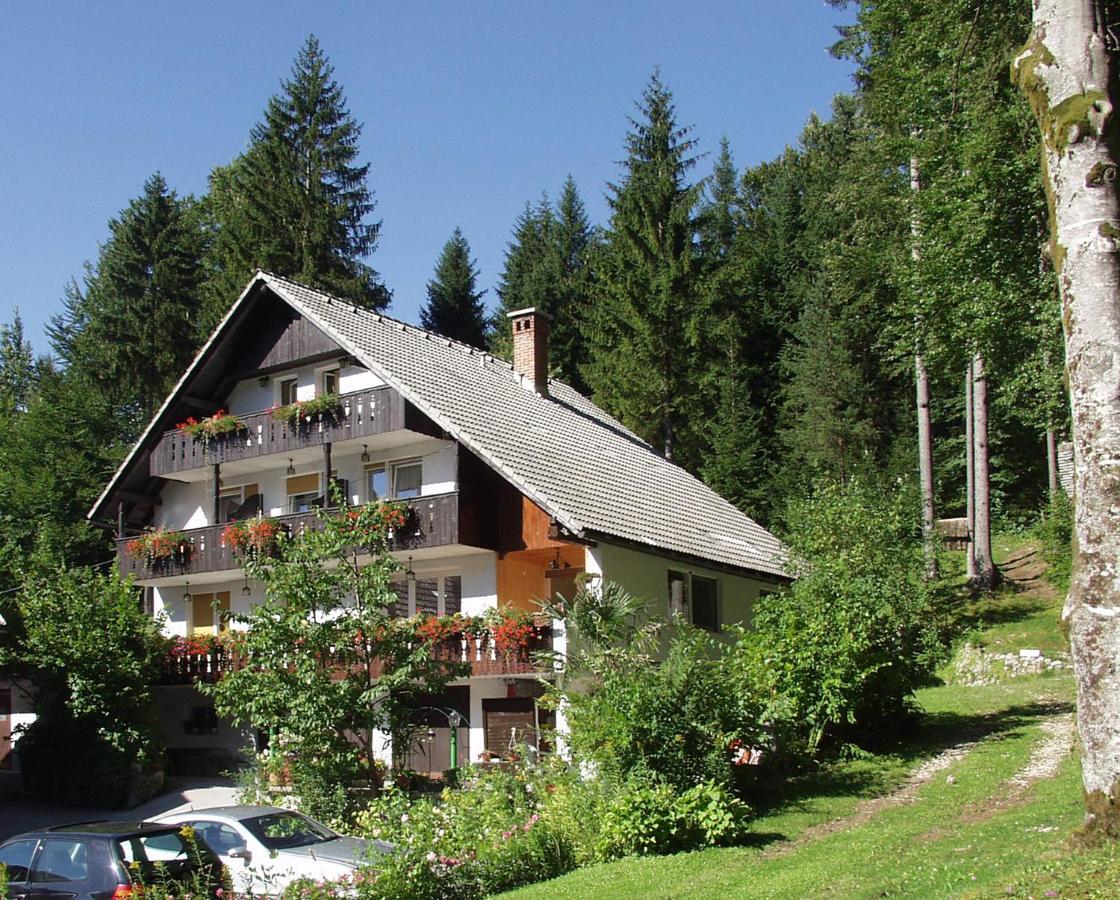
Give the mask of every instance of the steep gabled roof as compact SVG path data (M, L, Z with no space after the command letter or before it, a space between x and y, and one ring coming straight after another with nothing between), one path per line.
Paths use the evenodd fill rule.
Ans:
M775 537L686 471L657 455L650 446L569 386L551 379L547 399L527 389L509 362L271 274L259 273L211 339L212 344L254 287L263 285L284 300L577 536L618 540L770 575L786 577L784 546ZM93 511L97 511L129 464L127 459Z

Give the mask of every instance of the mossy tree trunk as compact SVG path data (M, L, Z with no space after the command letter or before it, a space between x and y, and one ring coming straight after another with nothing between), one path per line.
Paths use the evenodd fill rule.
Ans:
M1066 367L1071 396L1076 505L1072 580L1062 617L1068 629L1078 690L1078 722L1087 813L1085 833L1120 837L1120 533L1115 512L1120 506L1120 264L1117 239L1120 234L1120 205L1117 198L1116 35L1111 29L1120 18L1115 0L1035 0L1032 38L1013 62L1013 74L1029 99L1040 125L1051 222L1051 256L1059 280L1066 348Z
M967 579L970 584L974 583L977 575L975 533L975 490L973 416L973 366L971 358L966 366L964 411L965 423L966 491L966 513L968 540L966 552L967 564Z

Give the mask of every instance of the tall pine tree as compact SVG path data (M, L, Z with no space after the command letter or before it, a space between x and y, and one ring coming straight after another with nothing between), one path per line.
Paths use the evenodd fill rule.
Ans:
M668 457L688 466L696 462L696 439L689 429L700 333L708 324L701 284L701 263L695 245L698 227L696 213L701 187L687 182L687 173L695 164L695 142L688 137L690 129L677 125L672 95L655 72L645 90L626 140L627 155L622 182L610 185L612 217L603 248L595 255L596 297L586 328L590 343L585 376L598 401Z
M550 315L550 368L557 377L581 391L587 390L580 370L586 359L586 344L582 332L590 291L591 273L587 260L596 240L574 180L569 176L563 184L560 197L554 207L545 195L535 206L528 203L515 224L513 240L507 250L505 264L498 288L500 303L492 318L492 348L495 353L508 356L511 350L511 334L506 312L527 307L542 309Z
M87 266L84 291L73 282L67 290L65 313L53 319L50 334L53 346L67 368L107 394L127 426L121 436L126 436L152 415L195 354L202 339L199 296L206 237L195 215L193 200L178 198L158 173L146 180L142 194L109 223L110 237L101 250L96 265Z
M482 297L485 292L476 289L478 271L470 255L470 247L460 229L456 228L444 247L436 266L433 279L427 286L427 302L420 312L421 322L424 328L479 348L486 347L487 332L485 313Z
M308 36L280 93L269 99L263 120L252 129L250 148L234 162L213 172L208 208L217 232L209 297L211 319L221 315L257 268L296 278L308 284L334 292L358 304L377 310L387 307L391 295L365 260L375 252L382 223L369 220L376 203L367 184L369 164L357 165L362 126L350 116L343 91L333 77L333 68L314 36Z

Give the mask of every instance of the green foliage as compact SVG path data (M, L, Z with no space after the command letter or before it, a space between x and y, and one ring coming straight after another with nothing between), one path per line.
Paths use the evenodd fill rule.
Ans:
M630 856L657 855L712 846L732 844L741 837L749 815L747 805L729 793L725 787L710 781L699 784L679 794L663 783L631 780L625 783L609 800L604 813L598 846L600 858L607 860Z
M728 786L737 778L729 745L733 739L754 740L758 728L752 704L726 670L719 648L705 632L679 622L666 640L658 623L642 623L645 604L611 581L599 587L584 584L564 611L571 650L565 662L565 674L552 693L552 703L563 703L570 731L566 741L574 758L590 765L603 777L618 784L632 778L652 778L682 792L704 781ZM668 649L663 659L658 659L661 649Z
M8 877L7 868L4 864L0 863L0 900L6 900L8 893Z
M320 510L321 530L310 529L293 539L278 535L274 554L242 554L241 561L247 576L264 585L265 599L234 619L247 629L239 647L246 664L215 683L199 686L214 699L218 714L268 732L272 739L269 757L283 756L302 807L312 815L344 820L353 811L349 786L376 782L379 774L373 731L389 734L396 750L409 745L413 696L438 691L460 673L461 666L435 660L430 644L417 640L412 623L391 616L398 598L389 581L400 567L388 551L389 527L403 523L398 506L373 503L334 515Z
M158 624L140 610L135 589L115 574L101 575L89 569L58 569L27 572L16 601L20 633L16 641L0 649L0 670L19 675L32 683L36 720L24 731L19 746L25 783L33 793L65 802L119 807L145 799L161 784L162 752L153 721L151 688L165 646Z
M1053 586L1061 591L1068 590L1070 581L1072 556L1073 516L1072 504L1064 491L1060 491L1051 498L1049 508L1044 511L1034 530L1042 545L1042 555L1048 566L1046 576Z
M201 310L198 297L203 278L202 259L209 240L200 225L194 199L180 199L157 172L144 183L143 193L109 222L110 238L102 247L96 265L88 267L83 289L72 284L65 313L52 319L51 342L70 373L80 376L112 399L120 415L128 417L134 430L146 423L192 359L204 336L200 329Z
M686 463L695 458L694 435L688 435L688 412L696 392L697 344L703 324L704 296L700 289L701 267L695 244L699 188L686 182L687 173L695 164L690 129L678 126L671 93L655 72L648 83L626 141L627 156L621 183L611 186L611 224L591 262L596 281L595 298L587 320L588 360L583 372L597 402L670 458Z
M587 360L586 342L582 332L592 284L588 262L596 240L574 180L569 176L564 183L559 200L554 206L545 195L536 205L527 204L514 226L513 240L508 247L498 289L500 302L491 319L491 350L507 357L512 351L510 325L506 313L518 309L534 307L551 315L549 342L551 367L559 378L579 390L587 390L580 370Z
M252 128L250 149L231 163L212 172L206 213L216 232L213 254L207 259L210 268L208 321L217 321L257 268L296 278L373 309L383 309L391 298L375 271L364 262L376 249L381 223L368 221L376 203L367 184L369 165L356 165L362 126L350 116L343 90L333 78L333 68L314 36L309 36L298 54L290 77L268 102L262 121Z
M929 677L941 656L934 588L923 579L923 565L911 494L853 480L844 488L827 484L806 500L793 503L788 516L789 536L799 577L787 591L760 598L751 631L740 630L732 670L744 690L767 699L761 719L772 723L782 736L814 752L824 738L865 740L886 729L896 729L911 709L913 691Z
M436 266L433 278L427 285L427 302L420 312L421 323L424 328L479 348L484 348L487 343L487 326L482 298L485 291L478 291L476 285L478 274L475 261L471 259L470 245L457 227L452 236L445 245Z

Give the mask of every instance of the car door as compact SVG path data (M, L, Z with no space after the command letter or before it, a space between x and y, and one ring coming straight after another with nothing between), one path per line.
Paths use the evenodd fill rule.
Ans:
M22 900L27 897L30 889L29 879L34 853L39 840L32 838L13 840L0 845L0 863L6 867L8 875L7 896L11 900Z
M89 840L70 836L50 836L42 839L31 869L30 884L27 900L68 900L93 893L98 888L91 882L97 877L91 862L91 849Z
M279 893L278 888L268 886L268 872L272 862L266 849L244 829L235 823L205 818L190 818L180 822L195 829L196 836L217 854L233 880L233 887L237 893ZM248 850L248 857L230 855L235 851Z

